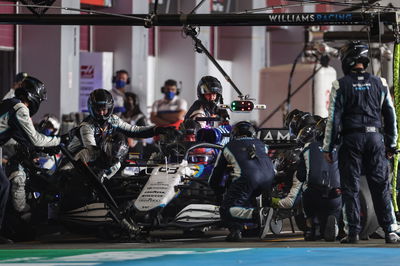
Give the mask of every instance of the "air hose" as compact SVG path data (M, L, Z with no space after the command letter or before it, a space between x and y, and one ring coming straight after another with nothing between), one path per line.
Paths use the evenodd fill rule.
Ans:
M396 115L397 125L397 131L400 132L400 74L400 38L397 36L394 48L393 74L394 94L394 99ZM400 156L397 152L394 157L394 164L392 184L392 194L394 209L395 213L399 211L397 201L397 183L398 167L398 163ZM400 137L398 137L396 144L396 149L399 150L400 148Z

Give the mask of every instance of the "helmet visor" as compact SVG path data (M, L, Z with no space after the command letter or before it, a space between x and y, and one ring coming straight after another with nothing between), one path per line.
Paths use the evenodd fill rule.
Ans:
M105 102L97 102L93 107L93 112L94 110L95 114L102 116L109 116L107 115L111 114L113 105L109 103Z

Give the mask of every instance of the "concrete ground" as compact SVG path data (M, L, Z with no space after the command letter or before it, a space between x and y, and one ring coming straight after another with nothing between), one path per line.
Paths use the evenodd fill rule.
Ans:
M376 247L395 248L400 247L400 243L391 245L385 244L383 239L371 239L367 241L361 241L356 245L345 245L338 242L327 242L323 240L317 241L303 241L302 232L283 232L278 235L269 234L265 239L260 239L255 237L243 238L242 242L233 243L224 241L227 231L223 230L215 230L207 232L201 237L194 237L183 235L182 231L178 230L170 230L168 231L157 231L151 234L152 239L144 239L138 242L124 241L108 241L92 237L73 234L67 232L61 233L54 233L43 236L34 241L13 243L15 244L0 245L0 249L131 249L129 248L140 249L171 248L258 248L295 247Z

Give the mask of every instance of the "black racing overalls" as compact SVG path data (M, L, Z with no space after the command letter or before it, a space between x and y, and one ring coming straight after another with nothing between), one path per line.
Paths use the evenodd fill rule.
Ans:
M267 154L267 149L264 143L258 139L245 137L232 140L227 144L219 155L215 166L209 180L210 186L216 190L220 189L223 185L224 180L224 176L227 166L233 167L230 173L230 184L224 197L220 209L221 219L225 222L230 230L242 229L244 223L249 222L255 222L256 215L253 207L251 203L254 198L265 192L270 196L271 187L274 176L274 170L272 162Z
M340 130L341 137L341 145L339 151L339 166L345 218L348 222L350 237L361 232L360 219L360 203L359 196L361 171L365 173L371 193L375 211L380 225L386 232L390 232L390 225L394 222L391 213L392 206L389 192L388 165L385 148L392 148L396 146L397 133L395 112L389 90L385 80L367 73L357 73L353 72L334 82L330 97L329 114L325 135L323 151L332 152Z

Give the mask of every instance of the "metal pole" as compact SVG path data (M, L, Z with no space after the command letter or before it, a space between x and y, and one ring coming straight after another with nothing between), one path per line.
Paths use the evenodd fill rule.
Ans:
M359 13L291 13L233 14L159 14L152 17L153 22L152 26L182 26L186 25L201 26L295 26L318 25L370 25L371 21L377 20L375 13ZM39 16L30 14L0 14L0 24L16 24L39 25L99 25L122 26L145 26L146 21L149 17L148 14L129 14L125 15L117 14L113 15L99 14L47 14ZM380 14L380 22L391 24L395 22L396 18L396 12L384 12ZM132 15L132 19L128 18Z
M209 52L206 47L202 44L201 40L197 38L197 33L194 27L190 26L185 26L184 29L185 34L189 36L194 40L195 44L195 50L198 52L204 52L206 55L220 72L224 77L231 85L237 93L238 93L239 97L243 97L243 95L236 85L229 76L215 59Z

